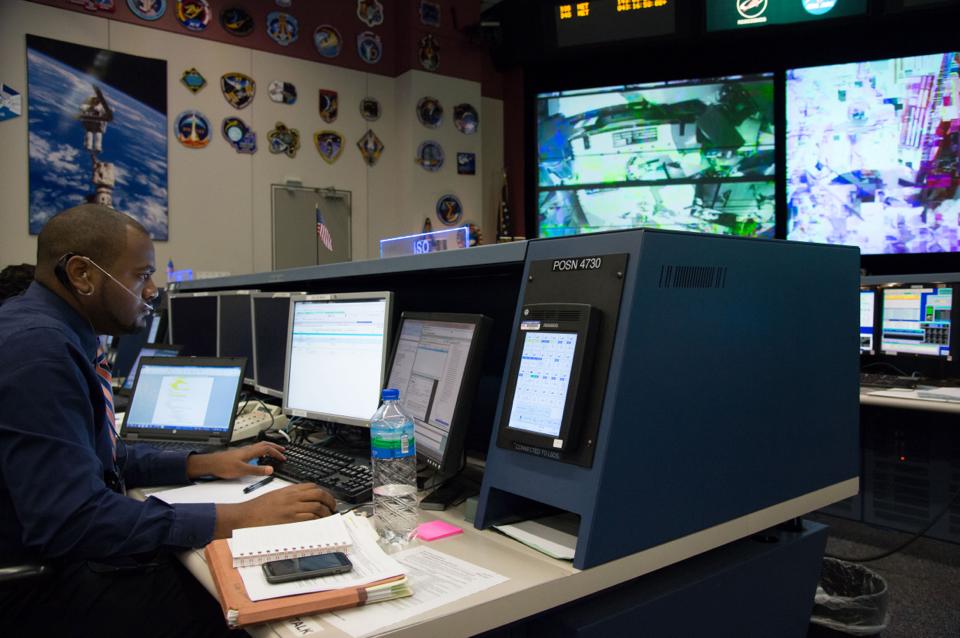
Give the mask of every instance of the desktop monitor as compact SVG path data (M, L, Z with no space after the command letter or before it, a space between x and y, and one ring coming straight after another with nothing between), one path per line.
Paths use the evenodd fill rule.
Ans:
M883 290L881 333L881 350L883 354L914 355L939 358L951 362L951 328L952 288L948 285L930 285L925 286L887 288Z
M481 370L484 347L490 320L482 315L404 312L401 319L387 385L400 391L400 406L414 419L417 456L442 474L452 474L459 470L463 464L465 435L470 423L471 409Z
M183 356L212 357L217 355L218 297L216 293L200 292L198 293L176 293L169 295L169 323L168 338L171 343L177 343L183 345Z
M860 354L875 354L876 336L876 326L877 290L869 288L862 288L860 291L860 318L859 335L860 343L859 350Z
M772 73L545 92L537 95L538 233L542 238L640 227L774 238L776 222L775 201L776 187L774 85Z
M281 293L255 293L251 295L252 311L253 363L255 387L257 392L279 398L283 396L290 301L293 296L305 294L301 293L279 292Z
M141 359L145 357L177 357L183 348L179 345L148 343L141 348L128 373L125 377L121 389L128 392L132 390Z
M351 425L368 427L370 418L380 405L380 393L384 382L393 295L390 291L309 295L293 297L289 323L283 408L287 414Z
M244 382L251 385L255 383L253 364L252 319L251 300L251 294L256 291L246 290L226 291L218 293L218 317L217 321L218 331L218 356L242 356L248 360L244 374Z
M942 53L787 70L786 88L787 239L859 246L863 255L960 252L960 190L960 178L956 170L960 154L956 97L960 62L957 52Z

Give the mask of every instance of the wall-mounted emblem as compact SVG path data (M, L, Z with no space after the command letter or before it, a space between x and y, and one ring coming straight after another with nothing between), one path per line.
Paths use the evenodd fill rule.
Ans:
M195 94L207 85L207 81L196 68L191 68L184 71L181 76L181 83L190 91Z
M251 154L257 151L256 134L239 118L231 116L224 119L222 125L222 132L224 137L231 146L239 153Z
M321 89L319 91L319 115L325 122L330 123L336 120L338 115L338 95L336 91Z
M178 141L187 148L196 149L205 147L209 144L211 132L209 122L205 116L198 111L193 110L189 110L180 113L175 120L175 135Z
M225 31L232 35L243 37L248 35L254 31L254 19L246 10L240 7L232 7L223 10L220 14L220 22Z
M342 152L343 148L343 137L338 133L334 131L325 130L313 134L315 145L320 155L327 163L332 164L338 159Z
M437 71L440 63L439 58L439 47L432 34L428 34L419 40L418 47L418 58L422 67L429 71Z
M283 12L275 12L268 13L266 21L266 28L268 36L275 42L282 46L288 46L297 40L299 33L299 25L297 20L293 15Z
M274 154L284 154L291 158L295 157L300 147L300 135L298 129L287 128L282 122L277 122L274 129L271 129L268 133L269 151Z
M134 15L143 20L150 21L156 20L163 16L167 7L167 0L127 0L128 7Z
M342 50L343 40L338 30L330 25L319 25L314 32L314 44L318 52L322 57L329 58L334 58L340 55Z
M441 125L443 117L443 108L438 99L428 96L420 99L417 104L416 109L417 117L421 124L428 128L437 128Z
M361 115L365 121L375 121L379 119L381 115L381 106L378 100L372 97L366 97L361 100L359 108Z
M298 95L296 87L291 83L277 80L271 82L268 86L268 95L271 100L275 102L290 105L296 103Z
M211 17L211 10L207 0L177 0L176 11L176 16L181 25L192 31L204 31L209 24Z
M472 105L465 103L454 105L454 121L456 129L464 134L469 135L476 133L479 125L479 114Z
M416 163L429 172L435 172L442 168L444 161L444 153L440 143L433 141L424 141L419 145L415 159Z
M372 130L368 129L364 135L358 140L357 145L366 164L371 167L375 165L379 159L385 146Z
M359 57L365 62L369 64L375 64L379 62L382 57L383 48L381 39L378 35L371 31L366 31L361 33L357 37L357 48Z
M224 74L221 78L221 90L226 100L233 106L238 109L242 109L249 105L253 100L255 95L256 87L255 81L247 75L237 72Z
M357 15L360 20L369 27L375 27L381 25L384 20L384 16L383 5L377 0L358 0L357 7Z

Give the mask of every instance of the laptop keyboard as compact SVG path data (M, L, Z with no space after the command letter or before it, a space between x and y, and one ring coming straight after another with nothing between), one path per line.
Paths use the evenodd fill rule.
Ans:
M149 440L138 440L136 441L125 441L129 444L143 443L152 447L170 451L192 451L200 453L210 453L225 450L226 446L183 441Z
M351 503L358 503L370 500L372 496L372 473L369 465L356 462L353 457L326 448L296 444L284 444L284 455L287 461L283 462L267 457L261 457L259 464L272 466L276 476L298 482L313 482L327 490L339 500Z

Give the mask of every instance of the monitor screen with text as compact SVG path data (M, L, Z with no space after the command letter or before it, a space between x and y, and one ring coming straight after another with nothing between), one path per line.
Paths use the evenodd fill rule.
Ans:
M284 406L291 414L355 425L366 425L379 406L384 373L389 313L389 298L384 296L369 298L347 298L353 295L336 295L337 299L323 300L309 296L294 300L290 326Z

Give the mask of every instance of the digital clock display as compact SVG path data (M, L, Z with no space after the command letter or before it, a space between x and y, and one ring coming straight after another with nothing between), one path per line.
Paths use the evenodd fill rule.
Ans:
M558 46L562 47L645 38L671 34L676 31L675 0L594 0L563 2L555 6L555 21Z

